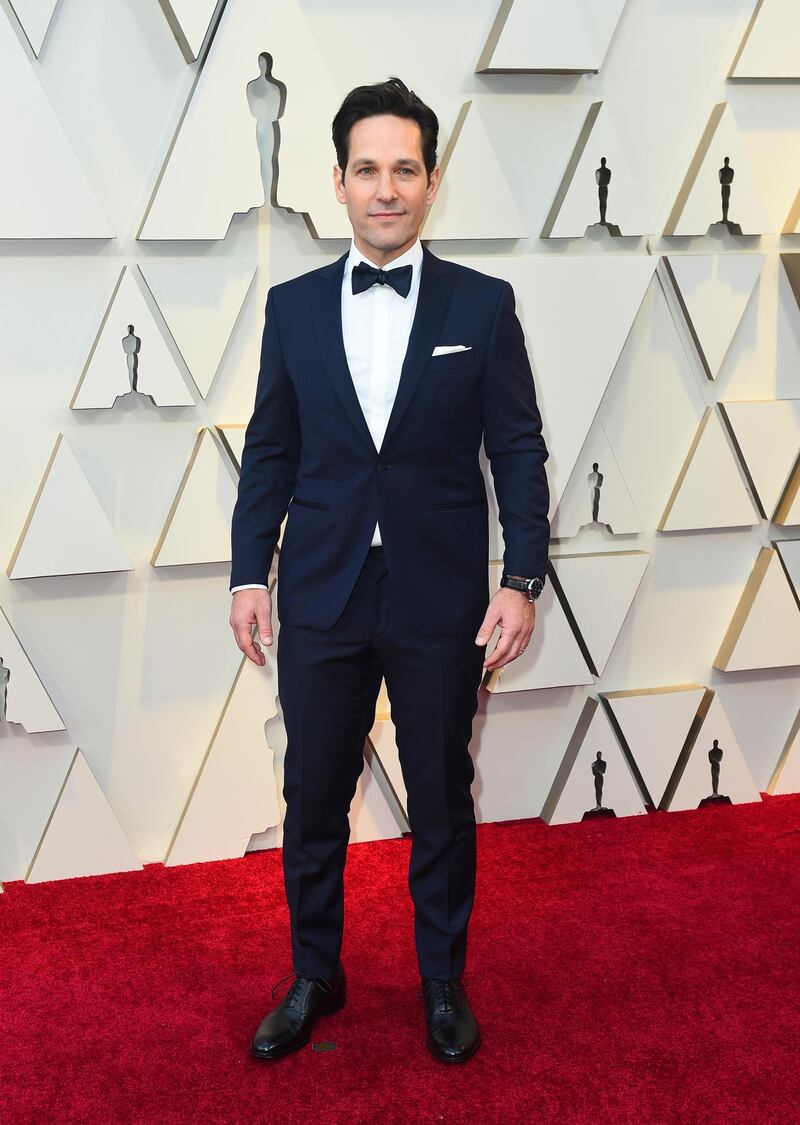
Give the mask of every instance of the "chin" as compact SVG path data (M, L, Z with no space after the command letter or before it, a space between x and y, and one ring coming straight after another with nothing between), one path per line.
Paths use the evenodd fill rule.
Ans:
M402 230L391 228L384 229L380 227L370 231L370 235L374 239L385 249L398 247L404 244L411 236L411 229Z

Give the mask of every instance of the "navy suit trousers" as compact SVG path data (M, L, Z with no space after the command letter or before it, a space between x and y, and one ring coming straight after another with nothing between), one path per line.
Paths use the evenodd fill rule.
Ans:
M408 878L414 909L414 932L420 975L453 980L464 970L468 923L474 900L476 857L475 815L471 788L475 770L469 749L487 645L475 645L474 634L431 636L416 631L403 615L381 547L371 547L341 617L326 631L281 623L277 648L278 689L288 739L284 767L285 813L283 851L285 887L290 916L294 971L310 977L333 978L340 956L344 919L343 878L349 834L348 813L364 763L363 747L373 724L382 675L386 680L402 772L407 791L412 843Z

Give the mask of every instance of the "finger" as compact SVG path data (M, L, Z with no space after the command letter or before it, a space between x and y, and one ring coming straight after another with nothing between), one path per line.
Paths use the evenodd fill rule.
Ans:
M239 649L254 663L261 667L265 664L266 659L260 646L254 641L252 633L252 622L234 626L234 632Z
M256 608L256 615L258 627L258 631L261 641L265 644L270 646L273 642L273 636L271 622L271 608L269 605L259 604Z
M499 616L494 615L490 616L486 615L475 639L475 643L479 645L486 644L491 637L499 621Z
M509 655L505 663L509 663L524 654L529 645L533 629L527 629L520 633L517 639L517 644Z
M521 645L515 645L496 663L491 665L492 670L509 664L515 660L524 651ZM493 651L492 658L496 655Z
M484 662L484 668L488 668L492 669L500 664L505 663L505 657L512 647L517 634L507 633L503 632L498 642L490 656Z

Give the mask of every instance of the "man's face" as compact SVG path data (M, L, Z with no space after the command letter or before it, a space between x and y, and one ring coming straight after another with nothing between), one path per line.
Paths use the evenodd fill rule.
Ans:
M333 166L334 184L339 202L346 205L357 248L381 267L406 251L416 240L427 208L436 197L441 173L437 165L428 181L422 152L420 127L412 120L386 114L361 119L350 129L348 161L344 176L338 165Z

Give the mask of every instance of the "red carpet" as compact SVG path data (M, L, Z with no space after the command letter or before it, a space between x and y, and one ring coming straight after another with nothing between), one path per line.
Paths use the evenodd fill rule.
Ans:
M5 1123L290 1123L389 1125L402 1122L615 1123L787 1125L800 1119L800 800L799 796L766 798L764 803L551 828L536 820L479 827L479 880L465 983L484 1034L482 1050L465 1065L445 1067L425 1051L406 877L408 839L351 846L347 871L347 921L343 958L349 979L349 1000L343 1011L316 1024L313 1041L331 1041L336 1049L300 1051L271 1065L249 1058L249 1038L272 1002L269 988L291 968L279 851L262 852L237 860L168 870L154 863L141 872L37 885L9 884L0 900L0 1042L0 1119Z

